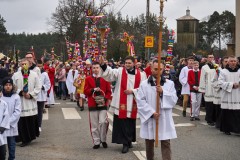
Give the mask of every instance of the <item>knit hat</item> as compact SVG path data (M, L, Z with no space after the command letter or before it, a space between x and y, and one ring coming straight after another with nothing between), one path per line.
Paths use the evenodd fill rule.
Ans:
M5 78L4 79L2 82L2 86L4 86L8 83L12 84L13 86L13 80L9 77Z

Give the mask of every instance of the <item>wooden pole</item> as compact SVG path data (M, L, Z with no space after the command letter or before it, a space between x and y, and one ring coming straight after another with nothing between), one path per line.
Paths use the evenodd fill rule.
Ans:
M164 18L163 15L163 9L164 5L163 4L165 0L160 0L160 15L159 19L160 23L159 34L158 51L158 68L157 81L157 85L160 85L160 70L161 60L162 44L162 35ZM157 92L156 101L156 112L160 114L160 94L161 93ZM158 147L158 134L159 122L157 119L156 124L156 128L155 147Z

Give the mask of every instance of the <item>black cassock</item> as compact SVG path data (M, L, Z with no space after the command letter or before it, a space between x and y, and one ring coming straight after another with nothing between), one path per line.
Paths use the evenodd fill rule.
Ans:
M135 142L136 140L136 119L127 118L125 119L120 119L117 117L119 116L114 114L113 125L112 139L112 143L123 144L127 145L132 142Z

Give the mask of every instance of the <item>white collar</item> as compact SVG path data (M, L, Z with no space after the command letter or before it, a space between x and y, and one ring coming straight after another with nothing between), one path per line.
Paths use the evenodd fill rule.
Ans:
M97 78L101 77L100 76L93 73L93 75L92 76Z

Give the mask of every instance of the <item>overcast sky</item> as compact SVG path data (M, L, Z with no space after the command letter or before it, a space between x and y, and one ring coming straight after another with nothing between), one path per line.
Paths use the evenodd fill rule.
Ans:
M0 0L0 15L7 21L5 25L9 33L23 33L21 32L32 33L47 32L51 30L47 23L47 19L50 19L51 15L55 10L58 4L58 0ZM165 3L164 12L164 16L167 17L166 24L172 29L176 29L176 19L185 15L188 6L191 11L191 15L196 18L200 20L216 11L220 12L221 14L224 10L228 10L235 14L235 0L169 0ZM129 0L125 7L121 10L122 15L125 16L134 17L141 14L146 12L146 0ZM150 0L150 11L159 15L159 1L154 0ZM128 0L115 0L116 2L113 7L117 13Z

